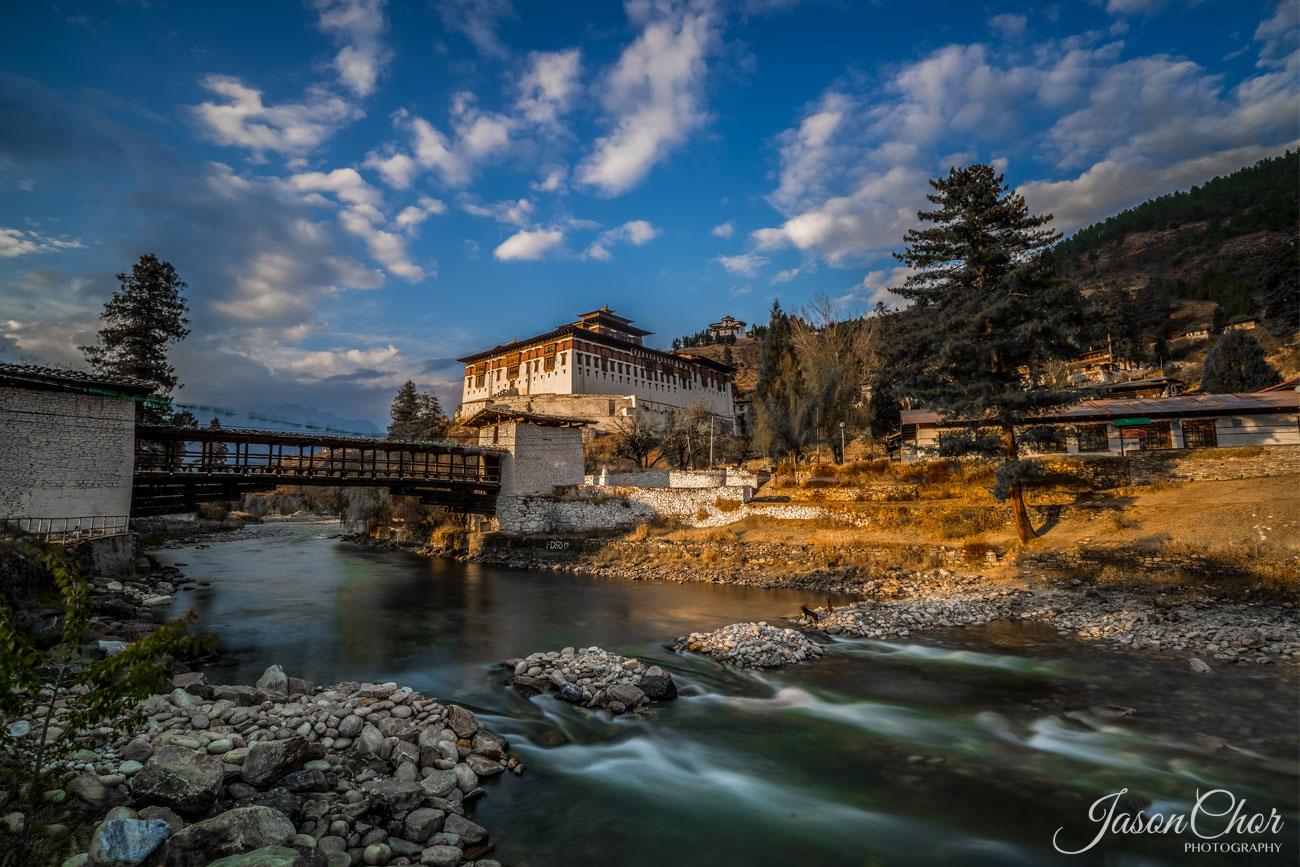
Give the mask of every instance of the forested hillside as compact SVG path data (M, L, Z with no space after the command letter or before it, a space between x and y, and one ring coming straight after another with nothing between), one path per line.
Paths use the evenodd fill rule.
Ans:
M1061 275L1077 283L1094 308L1093 335L1099 342L1109 336L1123 355L1137 359L1149 354L1153 346L1178 337L1185 330L1200 326L1219 327L1236 316L1260 315L1272 336L1286 341L1300 326L1300 263L1297 237L1300 227L1300 153L1289 152L1185 191L1162 196L1083 229L1056 246L1051 254Z

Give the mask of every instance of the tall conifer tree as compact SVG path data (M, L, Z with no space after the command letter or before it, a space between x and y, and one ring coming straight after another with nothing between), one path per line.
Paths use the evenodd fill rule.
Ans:
M169 401L173 390L182 387L167 356L168 348L188 336L187 304L181 292L188 287L169 262L159 260L154 254L144 254L129 273L116 274L120 287L105 305L101 316L102 324L96 345L80 347L90 365L98 372L141 379L153 384L155 396ZM169 406L146 403L141 405L141 419L150 423L185 421L193 425L193 418L188 412L172 416Z
M790 319L780 308L779 301L775 301L764 343L759 375L752 402L755 444L773 456L792 453L796 460L804 444L808 423L808 402L801 386L802 379L793 341Z
M903 332L891 347L902 391L950 419L998 430L1002 460L993 493L1010 500L1019 538L1027 542L1033 535L1023 497L1024 486L1042 473L1041 464L1021 459L1023 425L1031 414L1069 403L1074 393L1052 389L1038 376L1048 361L1072 356L1082 315L1078 290L1055 278L1041 255L1060 235L1043 227L1052 217L1031 214L1021 196L1011 193L993 167L979 164L951 170L947 177L929 182L935 191L926 197L938 208L917 213L925 227L907 232L905 252L897 257L916 271L897 292L913 303L913 312L902 320Z
M1252 392L1276 384L1280 378L1278 371L1267 361L1263 350L1255 338L1245 331L1233 330L1224 333L1207 354L1202 370L1201 389L1207 393L1235 393Z

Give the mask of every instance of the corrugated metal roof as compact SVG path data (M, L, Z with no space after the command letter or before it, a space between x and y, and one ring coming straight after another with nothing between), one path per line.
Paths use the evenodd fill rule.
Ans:
M1033 421L1046 422L1093 421L1138 417L1175 417L1179 416L1283 413L1300 411L1300 393L1293 390L1234 394L1203 394L1166 397L1105 399L1088 401L1034 417ZM941 423L958 424L960 419L945 419L937 412L930 410L904 410L901 414L902 425L933 425Z

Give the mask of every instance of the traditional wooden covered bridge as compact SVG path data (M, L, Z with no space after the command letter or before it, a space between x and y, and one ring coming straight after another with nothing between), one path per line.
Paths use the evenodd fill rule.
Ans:
M131 512L135 517L193 511L199 503L237 500L245 493L271 490L281 485L385 487L397 495L418 497L422 503L445 506L454 510L489 515L494 514L501 481L501 461L505 451L437 442L407 442L359 437L218 428L189 428L140 425L135 429L135 455Z

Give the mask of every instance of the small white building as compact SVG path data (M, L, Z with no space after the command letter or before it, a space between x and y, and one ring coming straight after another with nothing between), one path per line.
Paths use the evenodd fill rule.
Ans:
M137 399L148 395L152 388L144 382L76 371L24 365L0 364L0 523L39 534L104 535L126 532L131 503Z
M718 322L709 324L708 331L713 338L740 338L744 333L747 322L735 320L731 315L726 315Z
M1051 426L1060 433L1054 442L1038 448L1038 454L1066 454L1082 456L1113 455L1143 451L1246 446L1300 446L1300 391L1276 389L1245 394L1210 394L1091 400L1034 418L1031 424ZM970 427L942 417L933 410L904 410L901 415L901 459L906 462L939 456L944 437L963 435Z

